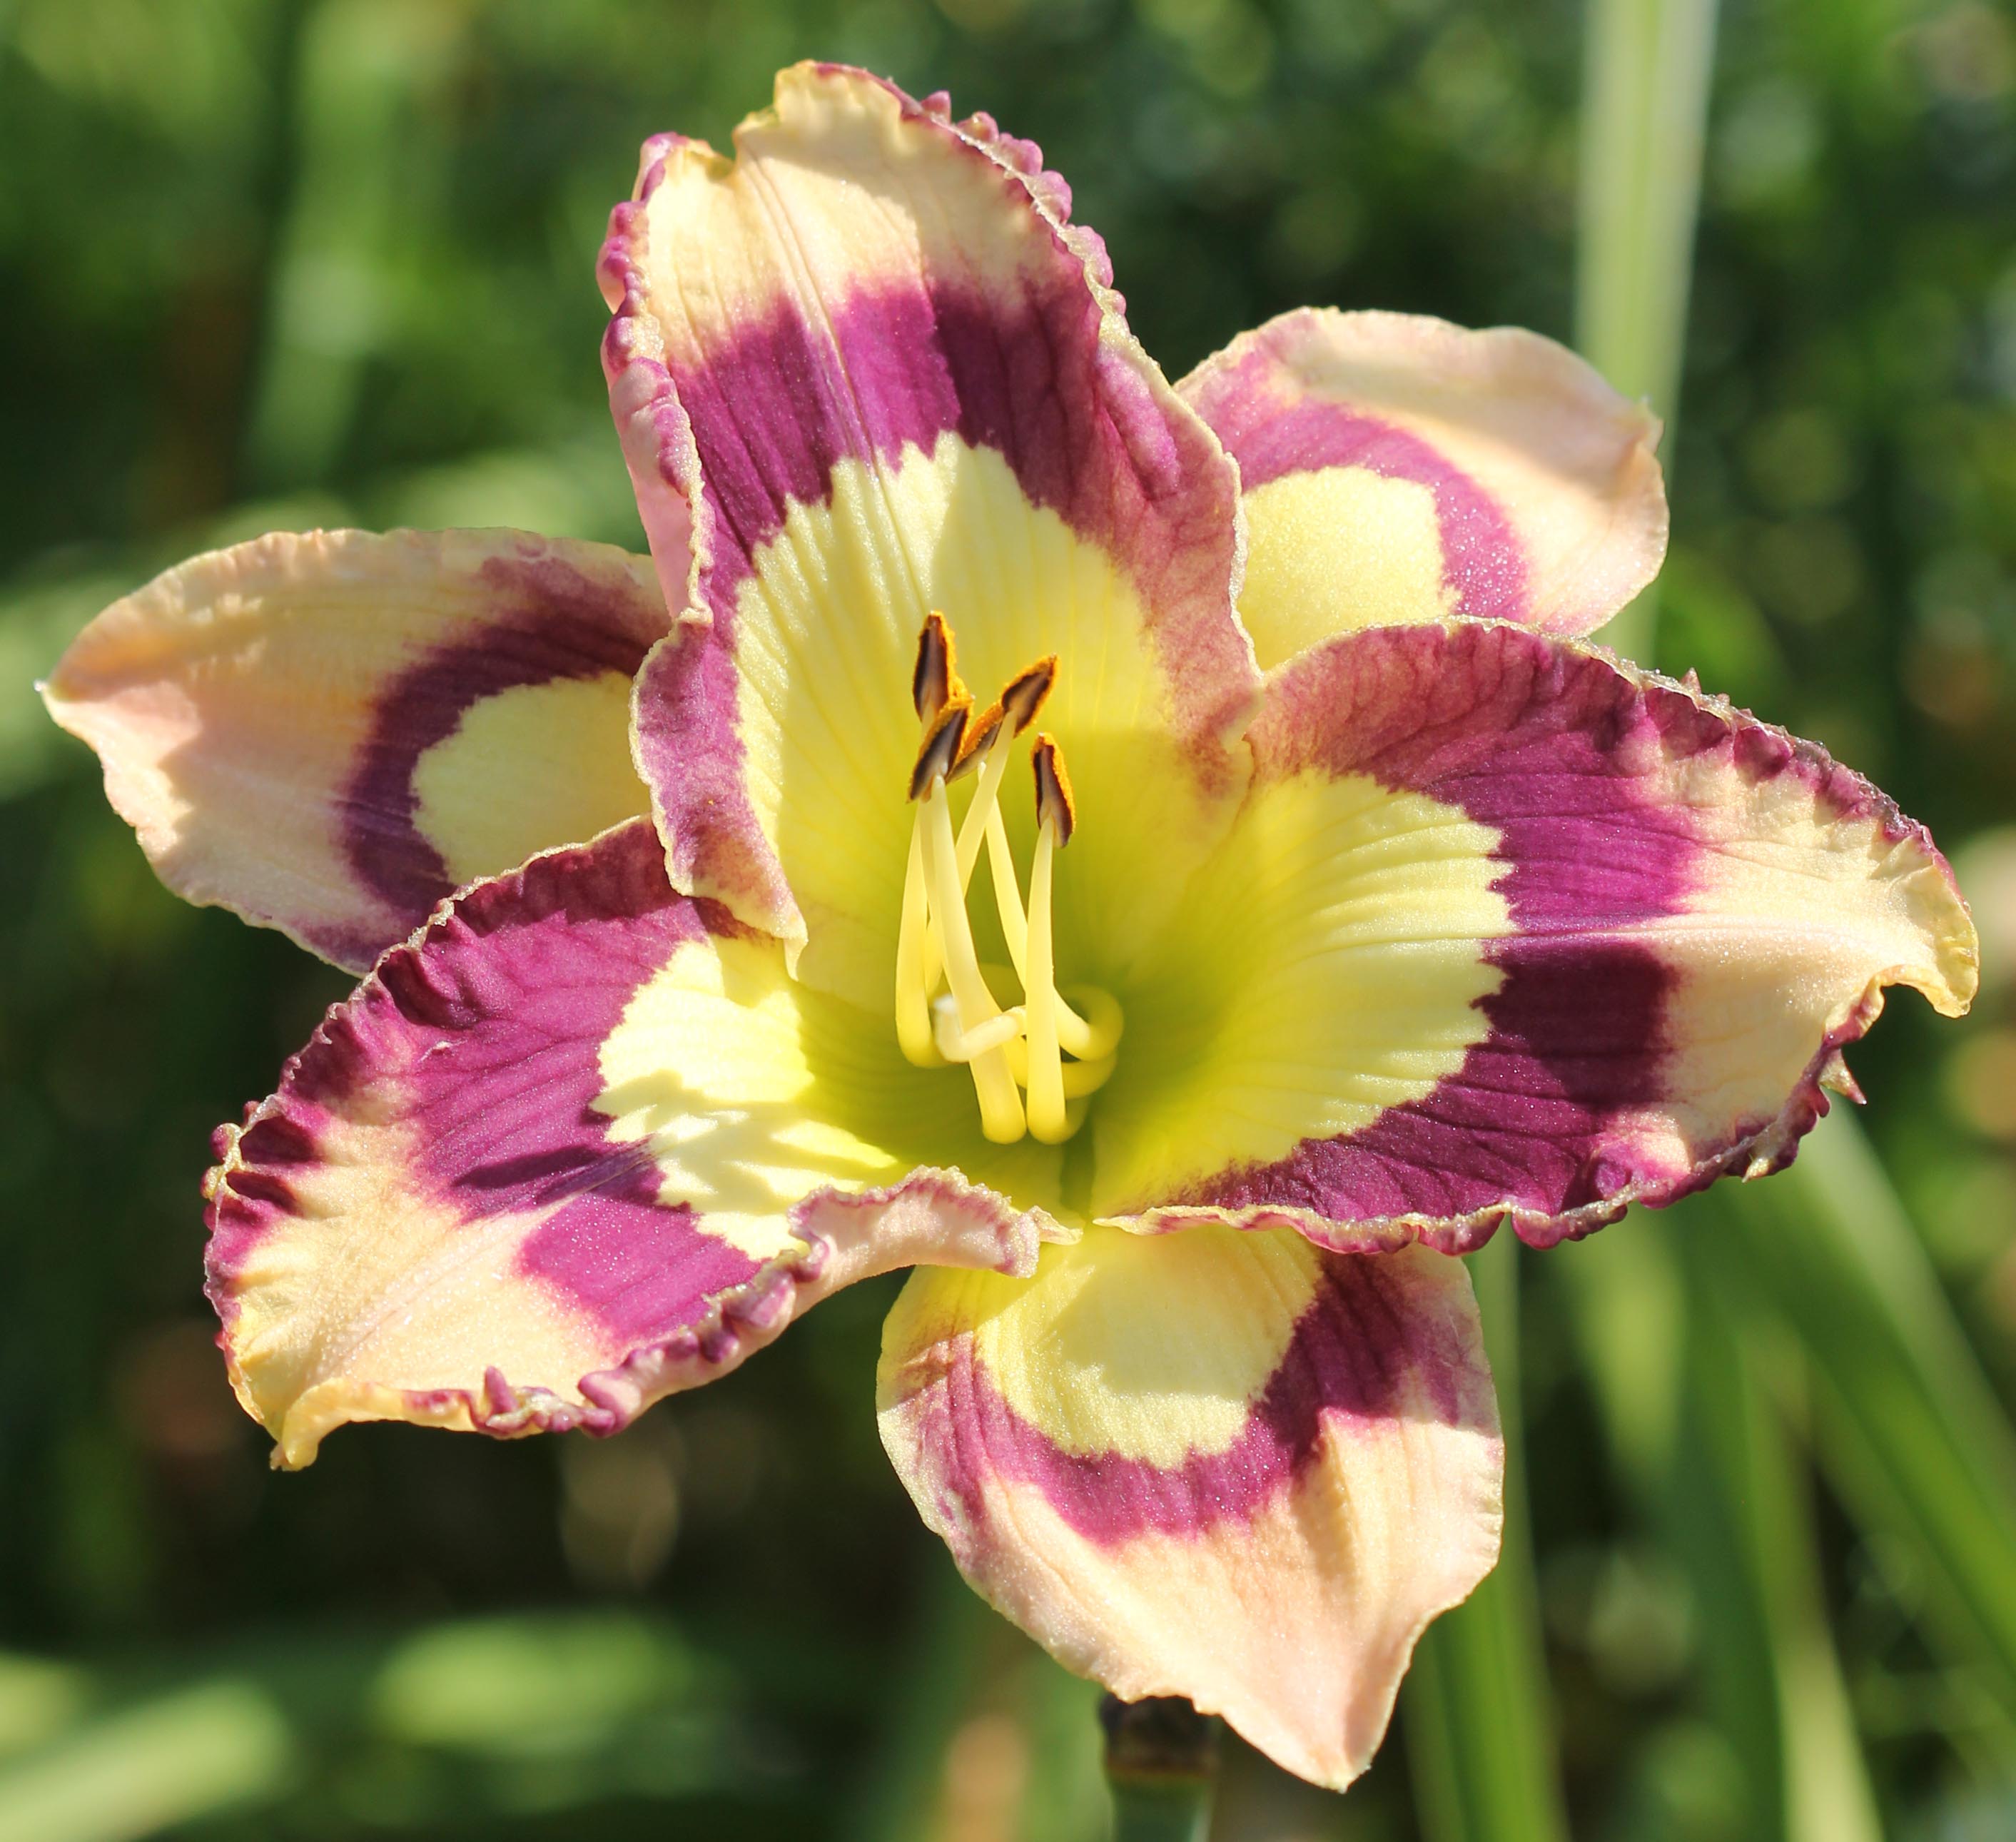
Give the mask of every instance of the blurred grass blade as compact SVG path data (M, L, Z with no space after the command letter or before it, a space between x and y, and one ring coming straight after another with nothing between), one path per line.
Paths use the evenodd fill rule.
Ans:
M836 1831L847 1842L931 1842L949 1833L982 1833L1029 1842L1102 1842L1111 1820L1107 1788L1101 1765L1097 1685L1070 1675L974 1594L956 1571L947 1554L933 1544L929 1576L903 1668L886 1691L891 1714L883 1727L884 1741Z
M292 1769L292 1745L289 1727L272 1697L250 1682L220 1682L181 1691L88 1723L57 1744L0 1772L0 1842L132 1842L205 1816L272 1797Z
M1802 1488L1808 1475L1759 1376L1758 1331L1744 1335L1719 1289L1732 1279L1709 1236L1683 1218L1672 1229L1690 1274L1690 1333L1682 1444L1672 1480L1675 1527L1687 1554L1723 1557L1724 1579L1697 1565L1707 1675L1726 1729L1751 1768L1752 1783L1767 1798L1759 1830L1796 1842L1881 1842L1882 1829L1845 1686L1828 1628L1816 1536Z
M273 279L266 349L249 436L253 484L263 490L290 489L327 479L347 437L369 361L391 337L401 305L401 240L421 241L425 206L437 203L438 149L428 128L427 92L441 81L466 16L463 7L411 5L401 0L326 0L311 12L298 48L297 174Z
M1577 340L1585 354L1626 395L1647 398L1661 416L1673 413L1680 374L1715 24L1716 0L1590 0L1587 10L1578 223Z
M1568 1837L1541 1641L1521 1459L1518 1377L1517 1241L1505 1230L1470 1261L1506 1431L1506 1512L1504 1548L1497 1567L1465 1603L1439 1619L1424 1635L1404 1687L1404 1719L1420 1827L1426 1842L1565 1842Z
M1816 1534L1796 1484L1802 1469L1757 1371L1755 1335L1744 1336L1715 1286L1726 1259L1697 1203L1668 1218L1640 1214L1549 1265L1547 1273L1564 1284L1616 1470L1664 1554L1685 1574L1694 1610L1703 1707L1741 1772L1745 1802L1737 1835L1798 1842L1879 1842L1881 1832L1853 1718L1827 1626Z
M1865 1527L1887 1531L1905 1544L1924 1574L1928 1615L1946 1643L1980 1666L1984 1682L2008 1715L2016 1719L2016 1440L1886 1175L1854 1122L1838 1111L1808 1139L1791 1170L1771 1181L1714 1193L1741 1233L1742 1282L1755 1286L1795 1329L1818 1383L1822 1453L1836 1484Z
M1588 0L1577 232L1576 341L1582 352L1625 395L1644 398L1669 424L1663 458L1672 459L1671 423L1677 412L1709 85L1715 34L1716 0ZM1627 656L1651 657L1652 589L1611 621L1603 638Z

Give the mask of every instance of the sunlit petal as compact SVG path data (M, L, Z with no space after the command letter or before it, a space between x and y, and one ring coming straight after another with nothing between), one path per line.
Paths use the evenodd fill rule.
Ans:
M1132 807L1135 823L1108 833L1112 879L1079 878L1062 900L1112 902L1108 932L1145 934L1182 887L1180 874L1143 881L1144 865L1196 862L1233 808L1240 782L1226 740L1249 714L1258 679L1230 603L1237 549L1235 470L1127 333L1097 238L1067 222L1068 193L1030 147L854 71L805 65L779 77L775 108L741 126L734 163L677 137L650 144L636 200L615 213L603 274L615 315L604 350L613 401L647 523L670 501L691 512L689 542L673 520L658 563L682 596L690 552L693 613L639 682L637 734L676 881L805 948L802 977L868 1004L886 1005L910 823L901 796L917 743L909 678L920 624L936 608L957 635L959 670L981 705L1037 657L1065 660L1044 719L1067 747L1087 808Z
M1128 1049L1096 1113L1095 1214L1179 1219L1185 1203L1301 1224L1333 1246L1355 1247L1402 1222L1448 1247L1474 1245L1505 1215L1543 1244L1614 1221L1630 1202L1666 1203L1728 1171L1754 1174L1783 1164L1827 1103L1822 1085L1849 1086L1841 1052L1874 1020L1887 985L1912 985L1945 1015L1964 1011L1976 983L1975 934L1946 867L1922 829L1821 751L1692 689L1637 672L1592 649L1494 623L1372 629L1318 647L1279 675L1251 735L1257 767L1247 806L1172 937L1158 979L1173 1001L1132 1004Z
M668 621L648 562L610 547L503 532L338 532L275 534L186 562L101 613L70 647L45 690L52 714L102 755L109 795L167 885L193 901L225 905L355 970L411 932L438 900L465 882L512 868L536 851L581 840L646 808L627 745L630 679Z
M1250 545L1239 610L1265 667L1345 630L1460 615L1507 619L1556 633L1582 634L1607 620L1657 573L1667 541L1666 501L1654 449L1659 424L1643 406L1622 398L1582 360L1554 342L1517 327L1472 331L1421 315L1303 309L1272 320L1206 362L1179 387L1239 460Z
M393 1418L505 1435L574 1426L614 1430L658 1397L721 1375L837 1286L895 1266L934 1260L1028 1272L1039 1223L956 1171L916 1168L856 1129L861 1103L815 1047L777 944L668 889L656 836L643 820L467 890L412 944L394 949L289 1067L279 1092L222 1135L211 1184L210 1286L240 1400L276 1437L281 1462L304 1465L329 1429L350 1420Z
M1431 1617L1464 1598L1496 1559L1503 1448L1470 1286L1460 1263L1417 1247L1362 1257L1322 1253L1292 1233L1243 1233L1219 1222L1151 1240L1095 1229L1075 1247L1046 1248L1032 1283L951 1274L914 1275L886 1325L878 1393L884 1441L920 1511L977 1589L1066 1663L1129 1698L1175 1693L1217 1713L1291 1771L1338 1786L1362 1772L1381 1738L1416 1639Z

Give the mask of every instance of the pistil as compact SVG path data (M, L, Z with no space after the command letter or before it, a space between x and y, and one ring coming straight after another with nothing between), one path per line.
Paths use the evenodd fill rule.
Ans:
M1055 990L1051 910L1054 851L1067 840L1073 825L1071 797L1053 738L1046 733L1037 737L1032 758L1036 790L1037 833L1031 877L1027 934L1025 1036L1028 1045L1028 1115L1030 1132L1043 1142L1060 1143L1070 1135L1057 1026L1059 1001Z

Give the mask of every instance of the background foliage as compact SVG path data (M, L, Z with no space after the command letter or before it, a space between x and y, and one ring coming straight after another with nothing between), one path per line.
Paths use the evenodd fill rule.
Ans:
M496 1444L386 1427L347 1433L307 1474L277 1478L225 1387L198 1286L206 1133L260 1094L343 983L278 938L167 898L103 800L88 756L44 721L27 686L96 607L191 550L280 526L506 523L642 545L603 401L592 258L643 135L671 125L720 140L795 56L857 60L1039 139L1111 246L1135 328L1173 375L1269 312L1313 300L1571 332L1582 18L1569 0L0 0L0 1838L584 1837L724 1829L734 1836L1067 1842L1103 1833L1089 1697L962 1592L881 1459L870 1408L879 1290L844 1293L727 1385L661 1407L624 1439ZM2016 14L1979 0L1731 0L1721 23L1657 657L1834 747L1956 847L1984 930L1989 995L1959 1030L1901 1001L1859 1058L1875 1155L1831 1125L1804 1176L1518 1265L1537 1616L1572 1833L1593 1839L1988 1838L2016 1833L2016 1476L2003 1412L2016 1376ZM1445 1775L1493 1768L1480 1748L1437 1750L1418 1703L1370 1778L1345 1801L1308 1793L1235 1749L1218 1835L1445 1840L1463 1832Z

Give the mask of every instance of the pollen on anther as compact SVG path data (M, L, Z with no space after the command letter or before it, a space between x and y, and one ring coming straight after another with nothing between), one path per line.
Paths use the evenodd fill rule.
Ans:
M1014 733L1018 736L1030 726L1046 703L1057 679L1058 663L1056 654L1039 659L1019 673L1003 689L999 702L1013 722Z
M1053 653L1033 662L1009 682L998 698L970 721L959 761L949 777L956 780L975 767L992 747L1006 725L1008 735L1018 737L1027 729L1044 706L1056 682L1058 659Z
M1034 745L1032 759L1039 828L1050 828L1058 848L1069 843L1075 826L1075 801L1062 755L1053 737L1046 732L1039 734Z
M954 696L958 687L953 639L942 615L934 610L928 613L920 633L913 678L913 705L920 721L933 723Z
M1002 729L1003 711L998 701L969 721L959 753L947 778L955 782L975 769Z
M913 801L921 797L938 779L949 775L957 759L971 713L970 699L959 694L947 701L931 722L918 753L909 781L908 797Z

